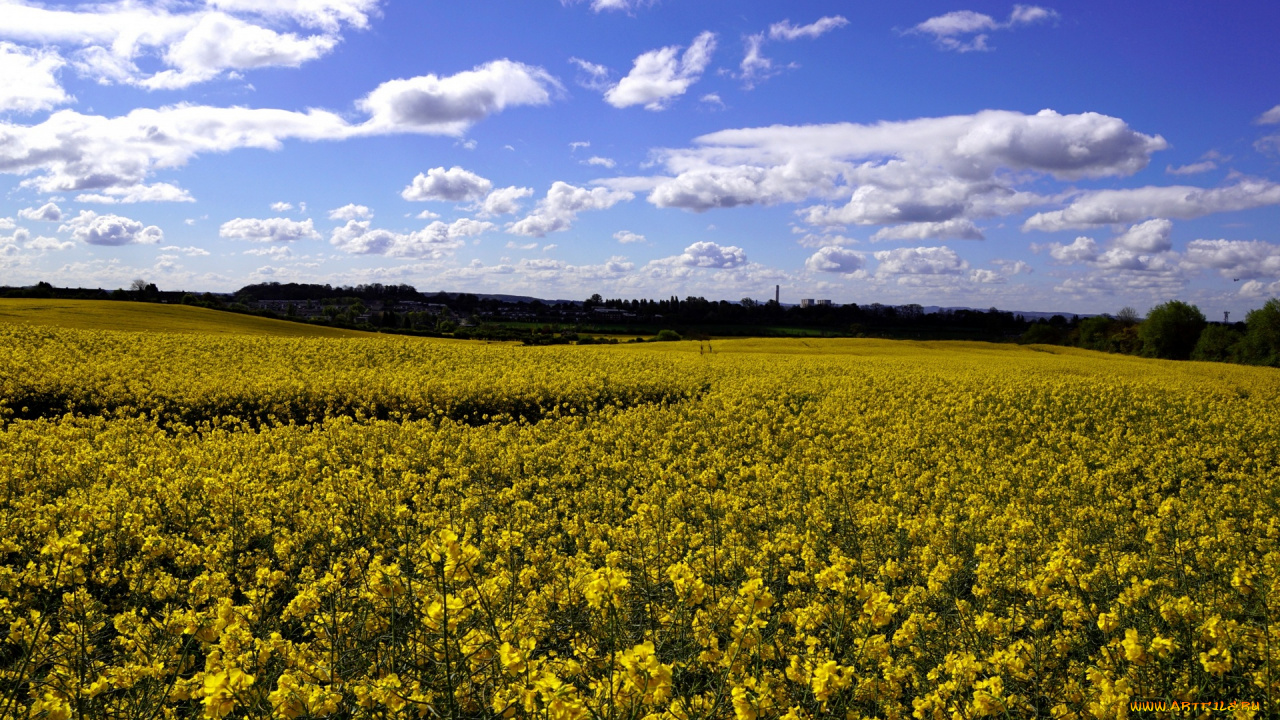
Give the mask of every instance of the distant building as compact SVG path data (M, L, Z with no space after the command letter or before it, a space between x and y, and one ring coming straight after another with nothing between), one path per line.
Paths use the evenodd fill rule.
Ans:
M834 303L829 299L818 299L815 303L819 306L830 307Z
M800 308L809 308L815 306L815 300L810 298L805 298L800 300Z

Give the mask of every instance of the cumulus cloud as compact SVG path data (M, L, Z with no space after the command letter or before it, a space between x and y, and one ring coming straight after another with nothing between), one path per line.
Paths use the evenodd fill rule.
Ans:
M347 221L357 219L370 219L373 215L372 211L366 206L352 203L332 210L328 213L328 218L332 220Z
M74 63L79 71L102 82L127 83L151 89L181 88L238 72L264 67L294 67L327 54L339 43L341 26L366 27L368 14L376 10L377 0L287 0L265 4L256 0L215 0L202 7L165 3L149 5L122 1L85 5L72 9L55 9L22 2L5 3L5 23L0 26L0 38L48 46L62 45L74 49ZM141 71L136 61L142 57L160 62L165 68L151 74ZM320 31L308 35L273 29L288 23Z
M620 202L631 200L634 196L631 192L615 190L604 187L597 187L589 190L557 180L531 214L507 227L507 231L514 234L536 237L541 237L549 233L568 229L581 211L606 209Z
M63 216L62 210L55 204L51 202L36 208L25 208L18 211L18 215L24 219L37 220L51 222L58 222L62 220Z
M27 241L24 245L25 249L34 250L39 252L54 251L62 251L70 249L75 246L74 242L68 241L63 241L53 237L42 236L38 236Z
M664 259L663 264L683 266L693 268L720 269L729 269L738 267L746 264L747 260L746 254L741 248L734 246L722 246L714 242L700 241L687 246L681 255Z
M292 242L304 239L320 239L319 235L314 228L312 220L296 221L286 218L268 218L264 219L236 218L222 224L219 231L220 237L260 242Z
M921 222L909 223L887 227L876 232L870 238L872 242L892 240L910 240L917 241L931 239L957 239L980 240L984 239L983 233L972 221L962 218L954 218L939 222Z
M1184 259L1192 265L1217 270L1222 277L1230 279L1254 279L1262 277L1280 277L1280 245L1256 240L1244 241L1220 239L1197 239L1188 243Z
M1241 284L1239 292L1242 297L1259 298L1270 298L1280 296L1280 281L1273 282L1268 284L1257 280L1251 280Z
M77 217L70 220L59 228L59 232L70 232L73 239L87 244L105 246L118 246L130 244L154 244L163 240L163 231L155 225L146 226L140 221L112 214L100 215L92 211L82 210Z
M407 132L450 135L460 135L475 122L511 106L548 104L561 84L543 69L504 59L487 63L472 70L442 78L433 74L385 82L356 104L372 117L360 128L364 133Z
M484 198L493 189L491 181L458 166L446 170L442 167L432 168L426 174L419 173L401 193L402 198L411 201L425 201L430 200L459 202Z
M336 248L351 254L382 255L393 257L438 258L461 246L466 238L476 236L496 228L495 224L463 218L451 223L434 221L421 230L410 233L398 233L383 229L372 229L370 221L351 220L333 231L330 241Z
M1099 248L1097 242L1092 237L1079 236L1071 244L1051 243L1047 246L1051 257L1057 261L1065 263L1091 262L1096 260L1099 254Z
M806 268L815 272L820 272L850 274L862 269L866 258L863 253L836 246L827 246L821 248L808 258L805 263Z
M1128 175L1146 167L1152 153L1167 146L1163 138L1135 132L1119 119L1093 113L1063 115L1047 110L1034 115L990 110L978 114L863 125L849 123L726 130L695 138L695 147L658 151L654 158L665 167L666 174L604 181L611 188L647 192L650 204L700 211L754 204L798 203L815 198L826 202L801 209L801 217L811 226L882 225L907 226L885 231L879 239L940 237L979 238L973 219L1006 215L1049 203L1051 199L1018 187L1041 176L1063 179Z
M533 188L510 186L509 187L493 189L484 199L478 208L480 215L487 217L510 214L517 212L521 206L520 200L532 196Z
M1280 204L1280 184L1260 179L1244 179L1233 185L1212 189L1187 186L1148 186L1138 188L1094 191L1082 195L1062 210L1038 213L1024 222L1023 229L1052 232L1064 229L1133 222L1155 217L1190 219L1214 213L1235 211Z
M620 243L625 244L644 242L646 239L644 235L639 234L624 230L614 233L613 238Z
M875 252L874 257L879 264L875 273L880 276L897 275L958 275L968 269L969 265L947 246L933 247L901 248Z
M66 61L54 50L25 48L8 42L0 42L0 112L31 113L50 109L73 100L59 84L56 74Z
M931 35L940 48L958 52L983 51L991 49L988 44L988 32L1011 29L1024 25L1046 21L1058 17L1058 12L1038 6L1015 5L1007 21L1001 22L988 15L968 10L955 11L931 18L911 28L908 33Z
M792 41L803 38L816 38L830 31L843 27L848 24L848 20L841 15L823 17L811 24L800 26L793 26L788 19L771 25L769 31L769 37L774 40L783 40Z
M597 166L611 169L616 166L616 161L607 157L597 156L593 156L582 162L588 165Z
M291 203L285 202L275 202L270 205L270 207L273 212L280 213L291 211L294 207Z
M656 111L665 109L673 99L685 93L691 85L698 81L709 63L716 46L716 34L710 31L699 34L687 50L680 56L681 46L670 46L644 53L636 58L631 72L605 93L605 100L618 109L642 104L647 110Z
M1069 245L1054 242L1044 246L1032 245L1033 249L1038 251L1046 249L1055 261L1066 264L1088 264L1100 271L1122 272L1133 282L1142 283L1141 276L1158 273L1168 279L1180 278L1183 273L1178 255L1170 250L1169 232L1171 227L1167 220L1158 220L1134 226L1114 238L1104 250L1092 237L1080 236Z
M1126 230L1114 239L1114 243L1119 247L1136 252L1154 253L1167 251L1171 249L1171 238L1172 222L1166 219L1154 219L1149 221L1135 225Z

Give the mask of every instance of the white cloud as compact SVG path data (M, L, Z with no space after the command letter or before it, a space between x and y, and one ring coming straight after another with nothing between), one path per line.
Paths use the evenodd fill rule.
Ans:
M0 217L0 230L10 230L15 228L16 224L13 218L5 217Z
M104 188L98 193L83 193L76 196L76 201L83 203L118 204L131 204L143 202L195 202L194 198L185 190L169 183L138 184L129 186Z
M821 248L829 246L842 246L860 244L857 239L849 237L833 232L827 232L817 233L807 232L802 236L796 242L803 247L814 248ZM800 232L804 232L803 228L796 227L793 231L799 230Z
M0 122L0 135L7 139L0 146L0 172L15 174L41 173L23 182L44 192L115 189L126 194L157 169L180 167L199 154L221 152L248 147L276 150L284 139L295 138L312 140L341 138L351 130L339 116L319 111L301 113L279 110L178 105L157 109L136 109L126 115L112 118L84 115L68 110L57 111L37 125L27 127Z
M43 46L65 45L75 49L75 66L83 73L102 82L130 83L151 89L178 88L251 69L263 67L294 67L329 53L339 42L341 26L367 27L369 13L376 12L378 0L276 0L267 4L258 0L212 0L201 9L194 4L117 2L81 5L73 9L53 9L17 1L5 2L5 21L0 27L0 37ZM157 60L166 68L151 75L139 70L138 59ZM321 31L315 35L272 29L290 23ZM252 16L252 22L236 15Z
M457 165L447 170L443 167L432 168L425 174L419 173L401 193L402 198L411 201L426 201L430 200L459 202L484 198L492 189L492 182Z
M870 239L873 242L892 240L958 239L979 240L985 239L983 233L972 221L962 218L955 218L939 222L917 222L891 226L882 229L873 234Z
M656 111L665 109L673 99L685 93L690 86L698 81L709 63L716 46L716 34L711 32L703 32L695 38L690 47L679 57L680 46L670 46L647 52L637 57L630 73L605 93L605 100L618 109L642 104L647 110Z
M1255 121L1259 125L1280 124L1280 105L1277 105L1259 116Z
M204 13L181 38L169 45L164 54L165 61L172 68L135 81L148 89L178 89L217 78L227 71L241 71L265 67L296 67L327 54L337 45L339 38L335 35L315 35L300 37L293 33L279 33L268 28L245 22L222 12Z
M211 7L230 12L244 12L275 19L289 18L305 27L312 27L331 32L338 30L343 24L362 29L369 27L369 17L378 13L380 0L271 0L267 2L260 0L206 0Z
M385 82L356 104L372 117L361 127L364 133L417 132L432 134L459 135L474 123L509 106L548 104L561 85L543 69L507 60L497 60L443 79L434 74Z
M476 236L497 228L492 223L463 218L449 224L437 220L417 232L404 234L382 229L371 229L369 221L349 220L345 226L337 228L332 232L330 243L339 249L352 254L381 255L396 257L438 258L461 246L465 238Z
M575 141L568 144L571 149L571 153L579 149L587 148L591 145L590 141Z
M1251 280L1241 284L1239 295L1244 297L1259 298L1270 298L1280 296L1280 281L1273 282L1269 284L1265 284L1257 280Z
M723 110L726 106L722 99L718 93L709 93L700 97L700 102Z
M604 187L598 187L588 190L557 180L549 190L545 198L540 200L533 213L507 227L507 231L514 234L537 237L542 237L548 233L568 229L580 211L606 209L620 202L631 200L635 196L630 192L614 190Z
M590 6L593 11L598 13L604 11L620 11L629 13L635 9L653 4L654 0L590 0ZM562 0L562 4L577 4L584 0Z
M0 42L0 113L8 112L31 113L50 109L73 100L60 85L56 76L57 71L65 64L65 60L55 51L48 49L35 49L21 47L8 42Z
M973 269L969 276L969 281L979 284L1002 284L1007 282L1007 277L995 271L988 269Z
M24 247L28 249L42 252L47 251L62 251L70 249L76 244L70 241L62 241L57 238L44 236L38 236L25 243Z
M425 220L430 219L435 219L441 216L437 213L433 212L429 210L423 210L414 216L415 219Z
M186 247L170 245L159 249L163 252L175 252L180 253L189 257L202 257L210 255L209 251L193 246L186 246Z
M370 219L373 215L372 211L366 206L352 203L332 210L327 214L329 219L334 220L347 221L357 219Z
M74 239L87 244L106 246L117 246L129 244L154 244L163 240L163 231L155 225L146 226L141 222L114 214L102 215L83 209L77 216L58 228L60 233L70 231Z
M624 230L614 233L613 238L620 243L625 244L644 242L646 239L644 235L639 234Z
M616 166L616 161L607 157L593 156L583 162L588 165L597 166L608 168L612 168Z
M609 77L611 73L607 67L572 56L569 61L579 68L580 72L575 82L580 86L598 92L606 92L610 86Z
M685 248L684 253L672 259L675 263L684 266L701 268L724 269L739 267L747 262L746 254L741 248L734 246L722 246L713 242L701 241L696 242Z
M521 206L520 200L532 196L534 192L532 188L510 186L508 187L495 189L487 195L479 207L480 215L487 217L509 214L517 212Z
M763 33L750 35L745 38L746 49L743 59L740 64L740 72L739 77L748 89L753 88L755 84L776 74L772 61L761 53L765 37Z
M1169 165L1166 168L1166 173L1176 175L1184 175L1197 174L1214 170L1218 167L1217 163L1211 159L1176 167Z
M1076 238L1069 246L1058 243L1050 243L1048 247L1051 256L1054 260L1065 263L1091 262L1097 260L1099 253L1098 243L1091 237L1082 236Z
M1164 252L1171 249L1171 238L1172 222L1166 219L1155 219L1132 226L1114 239L1115 246L1135 252L1150 253Z
M281 201L270 204L270 208L273 212L282 213L293 210L294 206L290 203Z
M808 223L818 225L936 223L1009 214L1049 200L1039 195L1019 190L1015 183L1030 182L1037 173L1060 179L1125 175L1144 169L1152 153L1167 146L1163 138L1135 133L1122 120L1094 113L1063 115L1047 110L1034 115L990 110L971 115L863 125L849 123L807 126L777 126L719 131L696 139L694 148L660 151L656 158L672 174L648 178L617 178L607 183L611 188L641 190L649 184L649 202L661 207L677 207L698 211L742 205L799 202L809 198L847 201L843 206L819 205L803 210ZM956 232L961 225L939 225L932 228Z
M505 246L508 249L527 251L535 250L539 247L539 243L533 242L522 244L518 244L513 241L508 241Z
M879 263L876 274L881 276L892 275L959 275L969 268L968 263L960 258L957 253L945 246L934 247L901 248L875 252L874 257Z
M278 246L261 247L249 249L243 252L244 255L259 256L266 256L278 261L285 259L291 258L295 255L289 246Z
M931 35L940 48L959 52L984 51L991 49L987 44L988 32L1011 29L1023 25L1050 20L1059 16L1056 11L1037 6L1015 5L1007 21L1002 23L988 15L968 10L955 11L931 18L911 28L908 32Z
M268 218L264 219L236 218L222 224L218 234L224 238L246 240L258 242L292 242L304 239L319 239L320 235L314 230L313 220L296 221L286 218Z
M1242 179L1235 185L1210 189L1187 186L1149 186L1137 188L1095 191L1084 194L1062 210L1038 213L1024 223L1023 230L1055 231L1064 229L1133 222L1155 217L1190 219L1214 213L1235 211L1280 204L1280 184L1258 179Z
M24 219L37 220L51 222L58 222L62 220L63 216L62 210L55 204L51 202L37 208L25 208L18 211L18 215Z
M802 38L816 38L828 32L848 24L848 20L840 15L823 17L810 24L802 26L793 26L788 19L770 25L769 34L770 39L792 41Z
M1257 240L1245 241L1196 239L1188 243L1185 260L1193 265L1218 270L1222 277L1230 279L1254 279L1264 277L1271 278L1280 277L1280 245Z
M865 257L863 253L835 246L827 246L821 248L806 260L805 265L810 271L849 274L859 270L864 266Z

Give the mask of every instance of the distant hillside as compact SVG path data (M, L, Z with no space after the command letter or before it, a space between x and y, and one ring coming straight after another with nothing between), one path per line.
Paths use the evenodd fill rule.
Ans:
M261 335L295 337L371 337L370 333L344 329L305 324L181 305L94 300L46 299L0 299L0 324L48 325L67 328L136 331L151 331L238 335Z

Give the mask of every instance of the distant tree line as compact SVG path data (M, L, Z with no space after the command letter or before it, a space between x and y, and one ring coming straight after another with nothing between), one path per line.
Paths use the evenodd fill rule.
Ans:
M1280 298L1267 300L1263 307L1249 312L1245 321L1231 324L1209 322L1197 306L1176 300L1154 306L1141 321L1132 308L1125 308L1115 316L1107 314L1067 322L1059 317L1035 323L1022 335L1021 342L1079 346L1087 349L1179 360L1217 361L1280 367Z
M1117 313L1086 317L1060 315L1034 320L1002 310L945 309L926 313L921 305L848 304L801 307L744 298L740 302L713 301L700 297L653 299L606 299L597 293L581 302L548 303L538 300L515 300L464 293L422 293L409 284L384 285L379 283L342 286L274 282L250 284L229 295L158 290L155 284L137 279L126 289L57 288L44 281L28 287L0 287L0 297L99 299L178 303L302 322L402 334L519 341L529 344L586 343L608 341L591 337L591 333L650 335L668 330L663 339L706 337L712 335L785 335L797 329L833 336L914 339L961 339L1066 345L1094 350L1162 358L1280 366L1280 300L1272 299L1237 324L1209 323L1197 306L1173 300L1152 308L1143 320L1132 307ZM394 311L391 307L406 301L441 306L448 311ZM306 318L295 315L294 303L318 303L324 306L322 315ZM261 301L291 302L284 314L250 306Z

